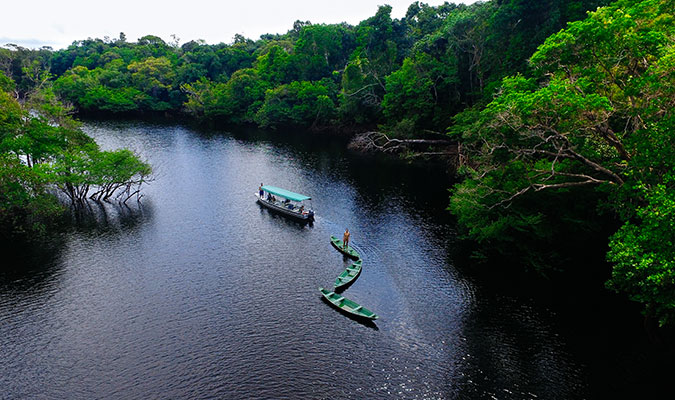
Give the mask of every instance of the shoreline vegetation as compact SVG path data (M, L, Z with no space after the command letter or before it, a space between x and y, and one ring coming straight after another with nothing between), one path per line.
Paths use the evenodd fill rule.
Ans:
M493 0L469 5L412 3L403 19L392 19L390 6L380 6L375 15L355 25L296 21L286 34L264 34L256 41L237 34L232 43L209 45L199 40L167 42L150 34L130 43L125 37L81 40L62 50L28 49L9 44L0 49L0 133L2 140L0 218L15 230L37 229L59 206L48 192L58 188L74 206L88 199L100 201L134 193L150 176L150 166L128 151L102 152L77 127L70 115L186 117L205 125L254 126L271 130L296 129L317 132L345 132L353 137L349 148L395 154L406 159L450 158L459 180L450 191L449 210L456 216L460 233L473 244L475 260L506 259L530 273L552 279L567 274L579 279L602 279L610 289L642 305L645 317L661 326L675 325L675 119L675 7L672 0ZM579 260L594 260L599 255L606 260L590 271L581 269Z
M0 237L7 242L21 241L25 242L48 241L51 231L57 228L68 212L85 213L92 210L91 203L116 203L124 207L130 199L135 198L140 202L142 186L151 180L152 167L128 149L103 151L94 140L82 131L78 122L70 116L70 110L54 95L46 79L19 96L16 82L0 71Z

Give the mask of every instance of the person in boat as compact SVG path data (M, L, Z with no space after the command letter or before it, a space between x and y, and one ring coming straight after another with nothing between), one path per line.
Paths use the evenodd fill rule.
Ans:
M347 248L349 245L350 233L347 227L343 236L343 249Z
M262 189L263 185L263 183L261 183L259 187L259 196L262 200L264 197L264 190Z
M301 205L299 209L299 213L301 213L301 215L304 211L304 205Z

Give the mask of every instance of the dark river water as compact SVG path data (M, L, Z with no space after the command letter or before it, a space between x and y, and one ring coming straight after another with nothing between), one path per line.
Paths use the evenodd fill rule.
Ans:
M592 398L606 382L598 383L578 335L603 336L595 327L578 330L552 308L532 297L496 292L460 272L453 262L454 226L446 211L449 177L439 168L416 166L348 153L341 139L262 132L232 134L199 132L183 126L133 122L90 122L84 128L106 149L130 147L154 165L155 179L145 190L141 205L93 207L95 218L84 219L61 238L62 244L52 251L36 252L0 275L0 398L88 399L165 398L314 398L365 399L369 398L440 399L469 398L528 399ZM363 270L357 281L343 293L381 316L373 325L344 316L322 300L317 287L330 287L347 263L330 245L329 236L341 234L347 227L352 233L352 244L363 256ZM300 225L257 206L253 196L260 182L311 195L318 219L311 225Z

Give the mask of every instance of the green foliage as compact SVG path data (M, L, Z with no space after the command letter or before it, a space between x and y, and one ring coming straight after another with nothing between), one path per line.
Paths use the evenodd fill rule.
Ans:
M352 29L345 25L325 25L309 25L301 27L294 49L295 53L293 61L300 66L300 75L303 80L319 80L330 75L334 71L342 69L348 60L348 56L352 52L356 45L355 35Z
M207 45L203 40L190 41L180 46L150 34L130 43L122 32L116 39L88 39L75 42L66 49L54 52L46 50L32 51L17 47L0 52L0 70L6 63L22 94L39 85L49 75L36 75L36 71L49 71L55 75L55 93L82 112L123 114L127 113L186 112L200 119L218 120L235 124L255 123L255 116L264 104L265 90L285 87L295 82L317 82L328 78L340 85L337 96L327 96L339 106L334 122L346 127L373 127L377 125L398 131L414 122L410 132L443 131L453 115L471 105L487 103L503 77L514 72L526 72L526 60L545 37L563 27L566 21L578 19L605 0L496 0L468 5L445 4L437 6L414 2L403 19L391 18L391 6L380 6L374 15L353 26L346 24L315 24L298 20L286 34L265 34L255 41L236 35L232 44ZM272 113L265 109L260 120L267 125L286 124L289 120L284 113ZM241 91L246 87L243 100L232 93ZM273 122L272 115L278 115L282 120Z
M263 55L259 56L256 62L256 70L261 79L276 85L291 82L299 77L299 65L292 62L292 58L287 49L275 44Z
M70 117L74 111L73 105L63 103L54 92L52 84L47 84L36 90L32 91L31 95L26 99L25 106L33 110L35 114L40 116L53 125L68 128L75 128L80 125Z
M261 127L292 126L308 127L313 126L325 126L335 117L335 99L336 90L329 79L318 82L294 82L266 91L265 100L256 115L255 120Z
M188 100L185 104L187 111L194 115L204 119L229 121L240 124L253 122L256 113L262 104L265 96L265 92L271 85L265 81L258 78L257 70L249 68L237 71L226 83L216 83L203 79L192 84L186 84L182 86L182 90L187 93Z
M94 73L85 67L79 66L70 70L58 78L54 83L54 89L58 95L65 100L72 102L77 103L87 95L87 92L97 85L98 85L98 80Z
M124 201L136 192L151 173L151 167L146 163L142 161L130 151L125 149L114 151L100 151L94 143L84 146L76 147L60 154L53 163L40 166L39 171L63 193L69 198L72 204L83 204L89 197L94 200L107 200L116 195L120 200Z
M171 63L167 58L163 57L159 58L149 57L142 61L130 63L127 67L131 73L131 79L135 87L155 99L148 104L149 108L154 111L163 111L172 108L168 102L169 98L169 92L172 88L172 84L174 75Z
M99 201L116 197L122 202L138 192L151 173L151 167L128 150L101 151L92 139L77 128L78 124L68 117L68 108L57 100L48 82L41 82L41 87L34 88L22 105L5 91L0 92L0 234L7 238L21 236L34 239L45 233L46 229L64 209L53 193L54 189L60 189L77 206L84 205L88 198ZM58 84L76 91L78 83L86 85L91 71L80 67ZM100 85L85 90L85 96L90 96L100 90L111 90ZM3 87L11 90L14 86L10 79ZM106 96L106 104L111 104L115 96ZM123 91L130 88L115 89Z
M55 198L46 192L46 183L42 177L31 168L20 162L18 158L3 152L0 156L0 233L5 239L18 236L34 236L44 234L47 225L62 211L62 207Z
M636 218L626 222L611 238L608 259L615 264L608 286L613 289L627 293L632 300L645 304L647 313L658 318L661 325L672 324L675 320L675 179L675 175L669 174L662 184L649 187L643 186L637 189L641 191L646 204L636 210Z
M16 86L14 82L1 71L0 72L0 91L5 92L10 92L14 90Z
M437 7L430 6L427 4L416 1L410 5L406 13L405 20L410 30L410 34L416 42L427 35L436 33L441 27L448 16L453 12L464 6L449 3L445 3Z
M153 108L154 104L150 100L148 95L135 88L111 88L101 85L97 85L90 89L83 98L79 100L81 107L86 110L96 110L107 111L115 113L124 113L138 110L142 104L150 103L148 107ZM162 110L162 107L157 108Z
M426 72L417 66L410 58L406 58L403 63L402 67L388 76L386 82L386 92L382 104L384 115L390 120L404 119L412 122L415 126L421 121L426 121L430 119L430 115L433 110L432 106L434 102L433 93L434 82L424 73Z
M416 125L414 120L405 118L400 120L396 125L390 128L391 133L392 137L397 138L403 138L405 139L414 138L416 133Z
M227 83L225 87L228 101L231 105L232 121L236 123L249 122L253 122L255 114L262 104L265 96L265 91L271 87L271 84L264 80L261 80L254 69L238 70Z
M22 119L24 115L20 106L17 101L6 92L0 90L0 142L16 133L22 124Z
M339 95L339 110L340 120L344 123L355 123L361 125L381 121L381 98L384 88L381 81L379 81L373 76L369 74L369 60L358 57L349 62L342 75L342 89Z
M601 9L547 39L532 56L533 78L518 76L504 79L498 96L482 109L474 109L458 115L450 133L461 140L469 161L466 167L467 179L454 188L450 206L470 235L485 245L509 254L512 240L524 232L529 240L546 239L535 248L551 249L558 241L555 234L547 240L540 227L552 224L550 204L574 193L577 199L597 199L603 209L624 220L624 226L611 238L609 260L616 263L609 286L644 304L647 313L658 318L664 324L674 320L675 293L673 289L672 216L673 171L675 167L675 144L672 133L675 126L675 78L674 21L672 0L620 1ZM567 222L556 230L564 230L583 221L573 207L566 205L557 211ZM541 252L521 252L531 258ZM544 265L555 263L543 256ZM591 215L586 217L587 221L599 220Z

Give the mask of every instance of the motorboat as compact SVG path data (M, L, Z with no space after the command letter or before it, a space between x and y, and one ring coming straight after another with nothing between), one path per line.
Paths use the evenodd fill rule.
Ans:
M266 185L261 186L259 193L254 193L258 203L269 209L298 220L310 222L314 220L314 211L307 206L304 202L311 200L311 197L274 186Z

